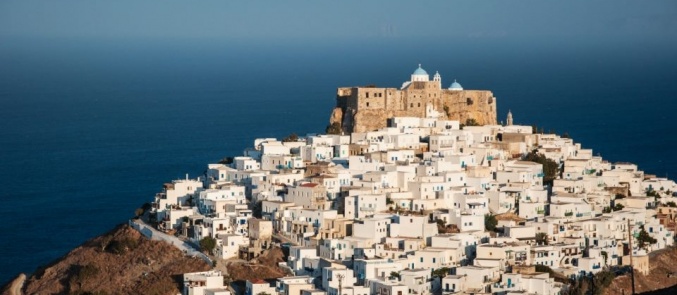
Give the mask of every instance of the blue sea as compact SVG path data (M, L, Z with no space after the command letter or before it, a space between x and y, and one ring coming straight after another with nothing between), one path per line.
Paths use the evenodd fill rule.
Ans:
M269 43L236 40L231 42L119 40L35 40L18 38L0 45L0 254L0 284L22 271L28 273L54 260L85 241L103 233L132 216L135 209L152 198L166 180L201 175L208 164L227 156L239 155L258 137L283 137L291 133L301 134L323 132L334 104L336 87L373 84L397 88L420 63L431 75L439 71L446 86L456 79L467 89L491 89L497 98L500 121L510 109L517 124L536 125L557 133L567 132L585 147L611 161L636 162L642 170L660 176L677 177L677 124L673 116L677 108L677 56L674 49L646 44L563 44L554 40L537 45L514 42L469 40L417 43L412 40L388 39L378 41L303 43L280 40Z

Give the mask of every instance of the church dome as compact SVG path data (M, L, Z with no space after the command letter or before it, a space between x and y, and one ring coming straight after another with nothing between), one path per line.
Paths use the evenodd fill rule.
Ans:
M425 70L421 68L421 66L419 63L419 67L414 71L412 75L423 75L428 76L428 74Z
M411 82L428 82L429 80L429 76L427 72L423 69L422 69L420 64L419 63L419 67L415 70L411 76Z
M455 79L454 81L448 89L451 90L463 90L463 88Z

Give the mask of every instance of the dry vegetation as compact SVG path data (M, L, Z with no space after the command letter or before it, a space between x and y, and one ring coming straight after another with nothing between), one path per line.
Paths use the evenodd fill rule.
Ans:
M272 248L257 258L249 262L227 262L226 268L227 268L229 276L232 281L266 279L270 279L279 278L288 275L284 270L278 267L278 263L284 261L284 254L280 248Z
M666 288L677 285L677 248L669 248L667 249L651 253L650 258L650 271L649 275L643 275L636 272L635 279L636 281L635 286L637 294L652 291L651 294L677 294L674 290L664 288ZM631 279L629 275L618 276L605 291L605 294L630 294L631 286Z
M92 239L72 251L57 261L39 270L27 279L24 288L25 294L175 294L180 292L180 285L183 273L207 270L211 268L203 261L199 259L185 256L181 251L166 243L147 239L127 225L121 225L105 235Z

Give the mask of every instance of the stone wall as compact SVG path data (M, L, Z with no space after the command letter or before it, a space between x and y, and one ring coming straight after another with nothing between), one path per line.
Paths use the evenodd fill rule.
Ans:
M441 88L439 82L435 81L429 82L414 82L406 89L366 87L339 88L337 92L336 105L331 115L330 124L340 124L344 133L361 132L379 129L385 127L388 118L397 116L420 117L426 117L426 107L429 103L434 110L442 114L443 119L457 120L464 125L467 119L473 119L481 125L497 124L496 107L496 99L490 91L472 90L453 91Z

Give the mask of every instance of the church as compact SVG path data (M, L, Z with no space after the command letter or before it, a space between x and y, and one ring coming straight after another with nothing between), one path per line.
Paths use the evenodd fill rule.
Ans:
M485 90L465 90L456 80L448 87L444 87L440 73L436 71L431 81L429 73L419 65L410 76L409 81L405 81L400 88L384 88L373 86L357 87L342 87L337 89L336 104L329 124L339 124L345 133L370 131L385 127L386 120L391 117L424 117L437 116L464 123L468 120L473 120L481 125L497 123L496 114L496 99L491 91Z

